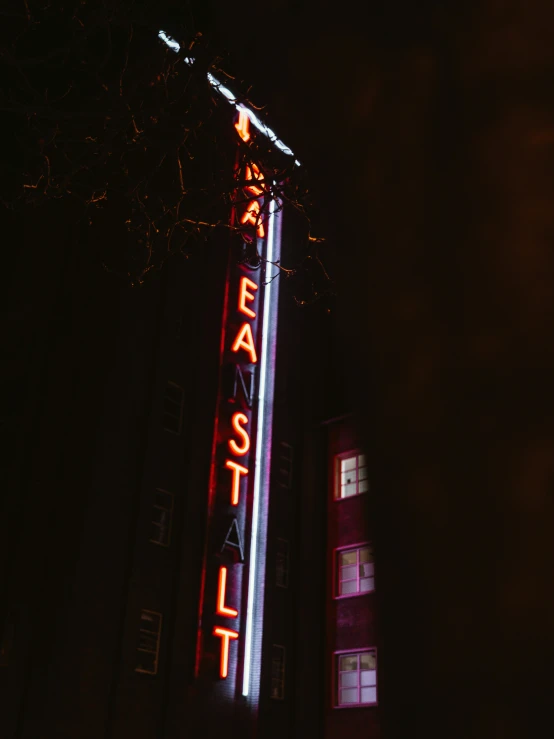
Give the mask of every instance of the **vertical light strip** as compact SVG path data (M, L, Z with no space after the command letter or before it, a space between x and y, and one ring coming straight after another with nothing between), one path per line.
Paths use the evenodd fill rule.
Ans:
M276 203L272 198L269 208L269 223L266 255L266 282L263 300L262 342L260 361L260 382L259 387L252 517L246 622L242 693L245 697L250 694L253 660L257 661L256 672L260 672L260 654L253 653L253 631L255 611L259 617L263 615L263 580L258 584L258 573L263 576L261 570L265 563L265 553L259 559L260 513L262 494L268 491L270 477L271 445L271 432L273 417L274 361L276 338L276 317L278 293L278 279L269 281L271 278L269 262L275 262L279 257L275 252L280 250L279 237L276 245L277 217L275 213ZM262 525L268 526L265 518ZM253 602L256 595L259 602Z

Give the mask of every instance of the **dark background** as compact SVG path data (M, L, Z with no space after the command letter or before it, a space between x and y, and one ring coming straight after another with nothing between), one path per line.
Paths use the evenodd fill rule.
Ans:
M268 104L272 126L311 173L315 203L314 230L328 239L330 265L336 280L336 365L341 368L345 410L355 411L366 440L377 497L377 554L383 640L380 662L385 737L523 737L551 731L554 647L554 600L552 596L554 492L553 300L554 170L554 10L547 0L484 1L480 2L331 4L279 2L247 5L225 2L158 3L154 10L168 30L188 12L192 29L210 35L214 49L230 51L225 68L253 86L250 97L258 105Z
M338 294L336 327L342 342L339 352L351 409L357 412L366 437L377 488L382 607L385 728L391 736L530 737L542 721L551 726L554 602L552 597L554 433L552 379L553 363L554 193L553 12L551 2L526 2L321 4L280 2L238 8L225 3L203 18L219 45L231 49L242 74L254 82L253 100L270 105L273 125L311 171L325 218L319 221L334 250Z

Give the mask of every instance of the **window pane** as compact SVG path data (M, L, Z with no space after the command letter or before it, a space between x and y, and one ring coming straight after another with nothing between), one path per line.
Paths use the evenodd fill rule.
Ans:
M357 570L356 566L350 566L346 567L342 567L340 571L340 579L341 581L353 579L355 580L357 575Z
M370 669L375 670L376 668L376 656L375 652L365 652L360 655L361 661L361 669L364 670Z
M376 686L376 670L362 670L360 674L361 674L361 686Z
M356 458L354 457L348 457L350 458L342 459L341 462L341 471L355 470L356 466Z
M364 466L358 468L358 479L361 480L366 480L368 477L368 468Z
M139 635L139 640L138 649L143 651L155 653L157 650L157 634L148 634L142 631Z
M350 483L355 483L357 479L355 471L348 471L350 472L346 472L341 475L341 481L342 485L344 485Z
M366 455L362 454L358 456L358 466L361 467L366 466L367 464L367 459Z
M372 563L364 563L366 564L361 564L359 568L359 573L361 577L368 577L373 575L374 573L374 564Z
M341 566L350 565L355 565L357 561L356 551L349 551L340 553L339 558L339 563Z
M374 582L374 578L373 577L369 578L362 578L360 581L360 592L369 592L375 590Z
M343 595L355 593L357 592L357 580L351 580L349 581L341 582L339 588L339 595Z
M154 632L158 632L160 625L160 615L153 613L148 613L143 611L141 614L140 624L140 628L143 629Z
M369 562L373 562L373 554L372 550L368 547L364 548L362 548L359 553L360 555L360 562L362 563Z
M340 678L340 688L357 688L358 684L358 671L348 671L350 672L341 673Z
M340 704L358 703L358 691L355 687L354 689L348 689L340 690Z
M357 494L357 488L356 483L354 483L343 486L342 491L342 497L349 497Z
M361 703L376 703L377 697L376 688L372 687L367 688L362 688L361 693Z
M339 663L339 670L342 672L350 670L358 670L358 655L348 655L340 658Z
M137 652L136 657L137 657L135 670L152 674L156 674L157 670L156 661L156 655L142 652Z
M369 491L369 480L365 479L364 480L360 480L358 487L360 493Z

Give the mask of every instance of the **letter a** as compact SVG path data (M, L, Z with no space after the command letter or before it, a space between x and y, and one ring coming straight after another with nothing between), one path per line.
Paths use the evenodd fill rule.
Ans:
M260 215L260 204L255 200L251 200L241 219L241 223L244 224L249 223L257 227L257 235L261 238L265 237L265 233L262 221Z
M249 354L251 363L255 364L257 361L257 356L254 344L251 327L249 323L245 322L240 329L234 342L231 347L232 352L237 352L241 349L243 349Z

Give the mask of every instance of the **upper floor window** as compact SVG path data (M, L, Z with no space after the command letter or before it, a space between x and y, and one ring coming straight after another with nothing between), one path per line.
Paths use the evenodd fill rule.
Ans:
M155 675L158 671L158 666L162 620L162 614L147 610L141 610L139 629L139 636L137 650L137 665L135 669L136 672Z
M351 595L373 591L375 589L374 578L374 571L373 552L372 548L369 544L361 547L337 551L337 596Z
M277 538L276 557L276 566L275 571L276 587L287 588L289 580L289 542L281 538Z
M164 546L170 546L171 526L173 510L173 494L163 490L158 489L154 491L154 502L151 517L151 525L150 542Z
M285 647L273 644L272 649L271 676L271 698L280 700L284 700L285 684Z
M337 474L335 497L341 499L367 492L369 488L367 461L365 455L357 453L349 453L336 458Z
M376 649L359 652L337 655L336 667L337 671L337 693L336 698L338 706L377 705L377 680Z
M177 434L181 434L184 402L184 389L172 382L168 382L166 388L164 396L163 419L163 426L166 431Z

